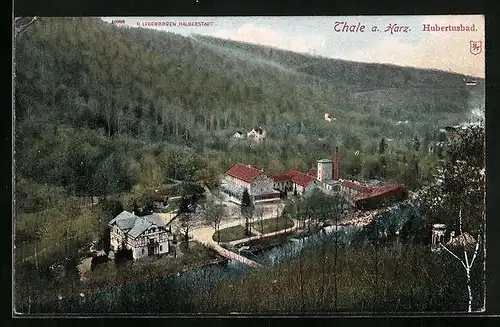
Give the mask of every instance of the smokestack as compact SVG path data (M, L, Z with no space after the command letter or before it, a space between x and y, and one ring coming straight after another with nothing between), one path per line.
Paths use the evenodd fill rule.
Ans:
M333 173L333 180L335 180L335 181L339 179L338 166L338 148L336 145L335 149L333 165L334 172Z

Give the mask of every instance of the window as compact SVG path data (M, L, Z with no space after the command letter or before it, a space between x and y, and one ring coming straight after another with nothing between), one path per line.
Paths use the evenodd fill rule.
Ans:
M162 245L160 245L159 250L162 251Z
M142 254L144 254L145 250L143 248L142 250Z

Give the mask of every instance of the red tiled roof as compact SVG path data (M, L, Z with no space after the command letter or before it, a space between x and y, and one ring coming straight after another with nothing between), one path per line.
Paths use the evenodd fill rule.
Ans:
M317 169L313 168L311 168L306 174L310 176L315 177L317 176Z
M293 169L290 169L286 171L285 174L291 177L298 175L303 174L303 173L297 170Z
M284 173L282 174L277 174L272 176L272 178L275 182L279 182L290 181L292 177L291 176Z
M226 171L226 174L233 177L249 183L253 180L258 176L264 172L261 170L238 163L234 165L233 165L230 169Z
M301 173L292 177L291 181L294 183L303 187L307 187L315 178L311 176Z
M355 190L359 192L365 193L373 191L371 190L373 189L369 187L356 182L344 180L341 183L344 187L349 188Z
M403 192L405 190L404 185L400 184L388 184L379 187L373 188L371 192L366 193L357 195L353 197L352 198L353 201L356 201L369 199L373 198L390 196L400 192Z

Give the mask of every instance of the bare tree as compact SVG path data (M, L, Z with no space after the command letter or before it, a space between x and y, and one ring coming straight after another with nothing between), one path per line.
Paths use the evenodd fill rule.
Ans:
M18 37L25 31L27 27L34 23L38 18L37 16L33 16L28 22L25 22L27 18L28 17L18 17L14 19L14 34L17 38Z
M468 312L472 312L472 305L473 297L471 287L471 269L477 256L480 244L480 234L477 235L477 239L474 242L474 251L471 259L469 259L469 254L467 250L469 244L468 243L465 234L463 233L462 218L462 208L459 211L459 223L460 235L458 236L460 239L459 243L463 248L463 259L458 256L445 246L444 244L440 243L440 246L444 249L461 263L465 270L466 276L466 284L468 295Z
M181 202L179 206L180 218L181 225L180 227L185 239L186 247L187 249L189 246L189 233L192 229L194 224L193 217L193 215L190 209L190 205L189 200L186 196L182 196L181 198Z
M214 230L217 234L217 241L219 244L220 240L220 224L225 215L225 209L223 205L219 203L218 203L213 202L209 203L205 211L205 219L210 226L214 228Z
M181 225L180 226L182 233L184 235L184 239L187 249L189 246L189 233L192 229L194 226L194 221L193 221L191 213L183 212L185 213L181 213L180 218Z
M259 206L255 208L255 216L259 219L261 234L264 234L263 226L263 222L264 210L262 207Z
M276 231L278 231L279 227L279 209L277 205L276 207ZM286 227L286 220L285 222L285 229Z

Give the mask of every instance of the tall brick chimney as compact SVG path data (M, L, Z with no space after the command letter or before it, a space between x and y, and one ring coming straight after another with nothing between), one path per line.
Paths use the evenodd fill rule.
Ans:
M333 169L333 180L337 180L339 179L338 166L338 148L336 145L334 154Z

